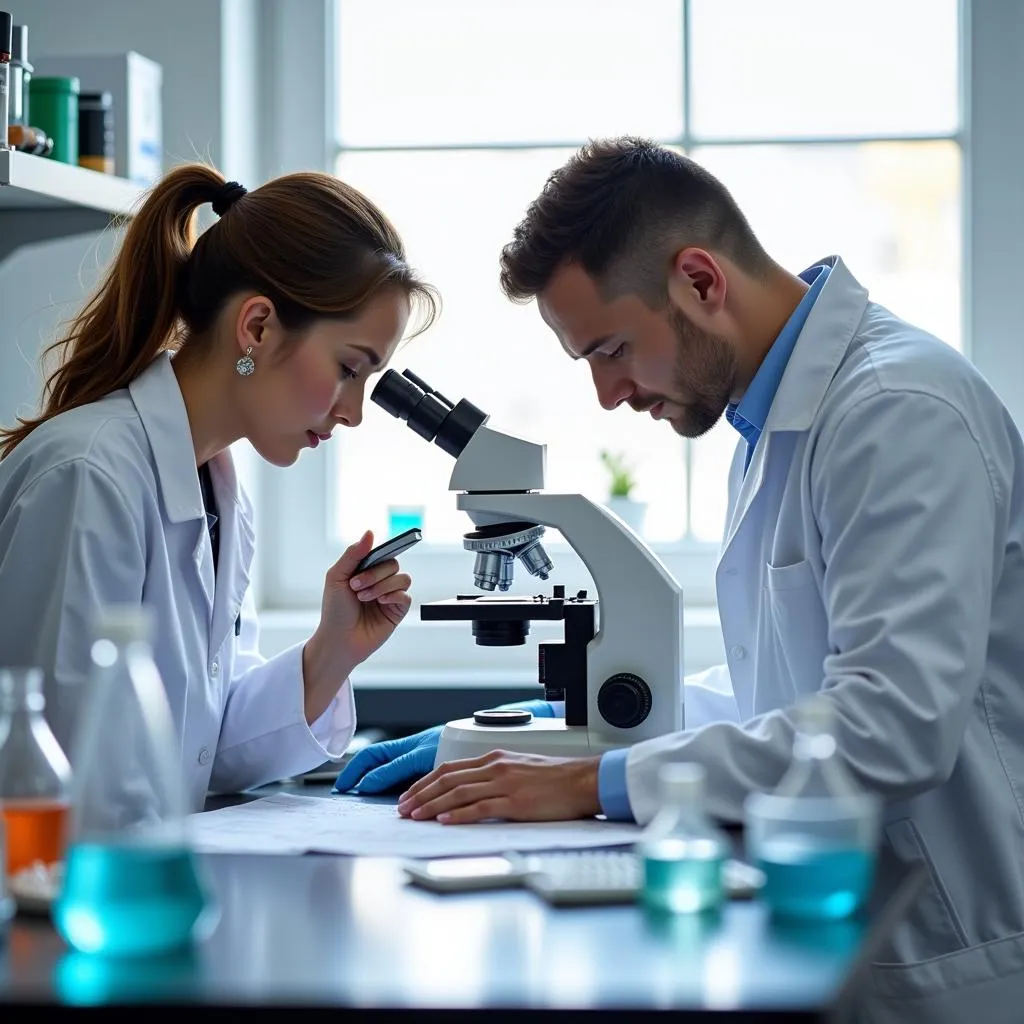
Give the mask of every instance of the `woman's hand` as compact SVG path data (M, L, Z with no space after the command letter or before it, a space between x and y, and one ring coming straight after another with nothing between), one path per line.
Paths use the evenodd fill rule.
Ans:
M407 591L412 581L408 575L400 572L397 560L391 558L356 575L355 568L373 547L373 534L368 530L361 539L348 548L326 574L319 626L305 646L303 657L307 721L311 723L324 711L349 673L385 642L407 613L412 601Z
M355 575L356 566L373 548L373 534L368 530L360 540L348 548L326 574L318 632L328 630L334 642L345 645L352 665L358 665L384 643L407 613L412 601L408 593L411 582L409 574L399 573L398 560L390 559Z

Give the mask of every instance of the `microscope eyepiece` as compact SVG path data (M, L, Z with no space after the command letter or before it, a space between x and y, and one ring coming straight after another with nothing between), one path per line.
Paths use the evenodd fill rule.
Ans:
M383 375L371 394L371 400L396 418L406 420L409 427L420 436L435 443L454 458L458 458L474 433L488 418L484 412L468 401L462 400L455 405L410 370L400 373L389 369Z
M393 370L386 370L371 393L371 399L394 417L406 420L424 395L425 389L418 386L418 378L416 382Z

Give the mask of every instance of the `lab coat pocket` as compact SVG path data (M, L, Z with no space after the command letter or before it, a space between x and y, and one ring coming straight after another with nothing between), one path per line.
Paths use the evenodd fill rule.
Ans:
M786 677L776 681L783 699L794 699L821 690L824 660L829 651L827 618L809 560L789 565L765 567L765 595L770 621L770 635L764 638L773 650L772 663L777 671Z
M774 566L766 563L766 587L770 594L785 591L798 590L805 587L813 587L815 583L810 561L806 559L802 561L782 566Z
M911 818L901 818L884 826L885 843L900 865L909 870L921 864L927 869L928 881L908 914L908 934L927 938L928 948L899 949L900 959L919 959L967 947L966 935L950 898L935 867L919 830Z
M870 965L867 982L858 992L856 1024L903 1024L920 1021L929 1024L963 1024L966 1020L987 1024L1019 1024L1021 1017L1021 1000L1024 996L1024 932L913 963L874 963Z
M1020 1020L1019 1000L1024 993L1024 934L969 946L962 925L918 827L911 818L900 818L885 825L878 873L894 880L921 866L927 875L923 886L889 936L886 945L867 971L867 984L859 986L857 1024L902 1024L911 1020L932 1024L960 1024L967 1019L992 1024L1016 1024ZM1015 989L1016 995L1008 1000L1007 995Z

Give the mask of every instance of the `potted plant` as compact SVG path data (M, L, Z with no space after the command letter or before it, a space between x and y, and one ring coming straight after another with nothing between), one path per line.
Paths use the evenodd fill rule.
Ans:
M627 461L624 453L614 453L604 449L600 453L600 460L610 474L609 493L606 502L606 506L638 534L642 534L643 523L646 512L646 503L638 501L631 495L636 482L632 465Z

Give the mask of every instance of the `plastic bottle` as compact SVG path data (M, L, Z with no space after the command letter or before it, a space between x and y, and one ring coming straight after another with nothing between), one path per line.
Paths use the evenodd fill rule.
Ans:
M880 800L859 788L838 755L834 731L834 708L830 700L818 695L793 710L797 730L790 767L772 794L753 793L746 801L745 820L748 854L766 874L761 896L779 916L810 920L841 919L855 912L867 897L873 880L880 818Z
M722 868L730 850L729 838L705 815L703 802L705 772L702 766L694 763L664 764L659 772L660 808L638 841L637 849L642 865L642 902L652 910L679 912L698 912L717 906L723 898Z
M44 718L43 673L37 668L0 668L0 809L6 837L5 867L8 876L39 862L48 866L60 861L63 856L71 774L67 759Z
M31 114L34 125L53 139L52 159L74 165L78 164L79 125L78 120L78 101L80 90L80 79L73 76L33 76L29 87Z
M73 749L75 767L70 838L63 889L54 909L54 919L65 940L82 952L121 956L146 956L182 948L191 943L207 902L186 833L186 800L177 740L163 684L150 652L151 618L146 609L134 607L108 609L100 622L91 652L92 668L81 721Z

